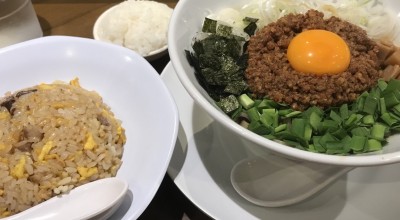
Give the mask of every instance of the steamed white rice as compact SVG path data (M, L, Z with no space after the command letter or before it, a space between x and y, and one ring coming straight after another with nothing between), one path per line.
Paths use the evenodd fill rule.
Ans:
M169 21L173 10L166 5L155 1L145 1L127 0L114 7L104 18L102 25L99 28L99 33L100 39L129 48L139 53L140 55L145 56L151 52L161 48L167 45L167 33Z
M4 98L0 100L0 218L20 212L44 201L56 195L67 192L75 187L97 179L115 176L122 163L123 146L126 140L125 133L120 121L116 119L110 109L96 92L86 90L80 87L79 83L76 79L67 84L63 83L43 84L22 90L13 94L9 94Z

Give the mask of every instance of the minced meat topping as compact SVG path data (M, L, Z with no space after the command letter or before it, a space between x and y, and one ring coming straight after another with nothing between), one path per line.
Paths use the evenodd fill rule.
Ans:
M377 81L380 77L380 63L377 55L379 51L377 44L371 39L369 39L365 31L357 26L333 16L327 20L323 18L324 14L315 10L311 10L304 14L290 14L266 26L258 31L250 40L247 49L249 55L248 66L246 70L245 75L251 91L258 97L268 97L277 102L289 104L292 108L301 110L311 106L318 106L324 108L354 101L360 94L376 85ZM321 29L333 32L339 35L347 44L351 53L351 59L350 64L347 70L341 73L333 75L316 75L298 72L291 67L286 56L287 49L291 40L300 32L313 29Z

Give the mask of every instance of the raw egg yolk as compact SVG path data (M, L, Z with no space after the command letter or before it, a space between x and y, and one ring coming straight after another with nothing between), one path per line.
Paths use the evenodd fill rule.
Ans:
M345 41L338 35L332 32L324 30L308 30L299 34L292 39L287 50L287 55L289 62L294 69L302 73L321 74L329 74L331 75L340 73L346 70L350 63L350 51Z

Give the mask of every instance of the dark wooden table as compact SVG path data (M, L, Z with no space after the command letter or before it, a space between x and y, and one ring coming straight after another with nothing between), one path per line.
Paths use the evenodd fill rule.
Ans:
M75 36L89 38L93 38L92 29L95 22L98 16L107 9L122 1L120 0L32 0L36 12L45 36L54 35L60 35ZM198 220L210 218L202 212L186 198L176 186L171 178L166 174L160 187L156 195L148 207L139 219L144 220L155 220L159 219L166 220L185 219ZM163 57L152 62L151 64L160 74L170 60L168 54ZM158 0L156 1L165 3L173 9L179 0Z

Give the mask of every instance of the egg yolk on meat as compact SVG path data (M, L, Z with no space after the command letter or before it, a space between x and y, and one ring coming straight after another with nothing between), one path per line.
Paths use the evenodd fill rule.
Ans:
M292 67L296 70L303 73L320 74L329 74L331 75L340 73L346 70L350 63L350 57L351 57L349 48L345 41L338 35L332 32L324 30L308 30L299 34L292 39L287 50L287 57Z

